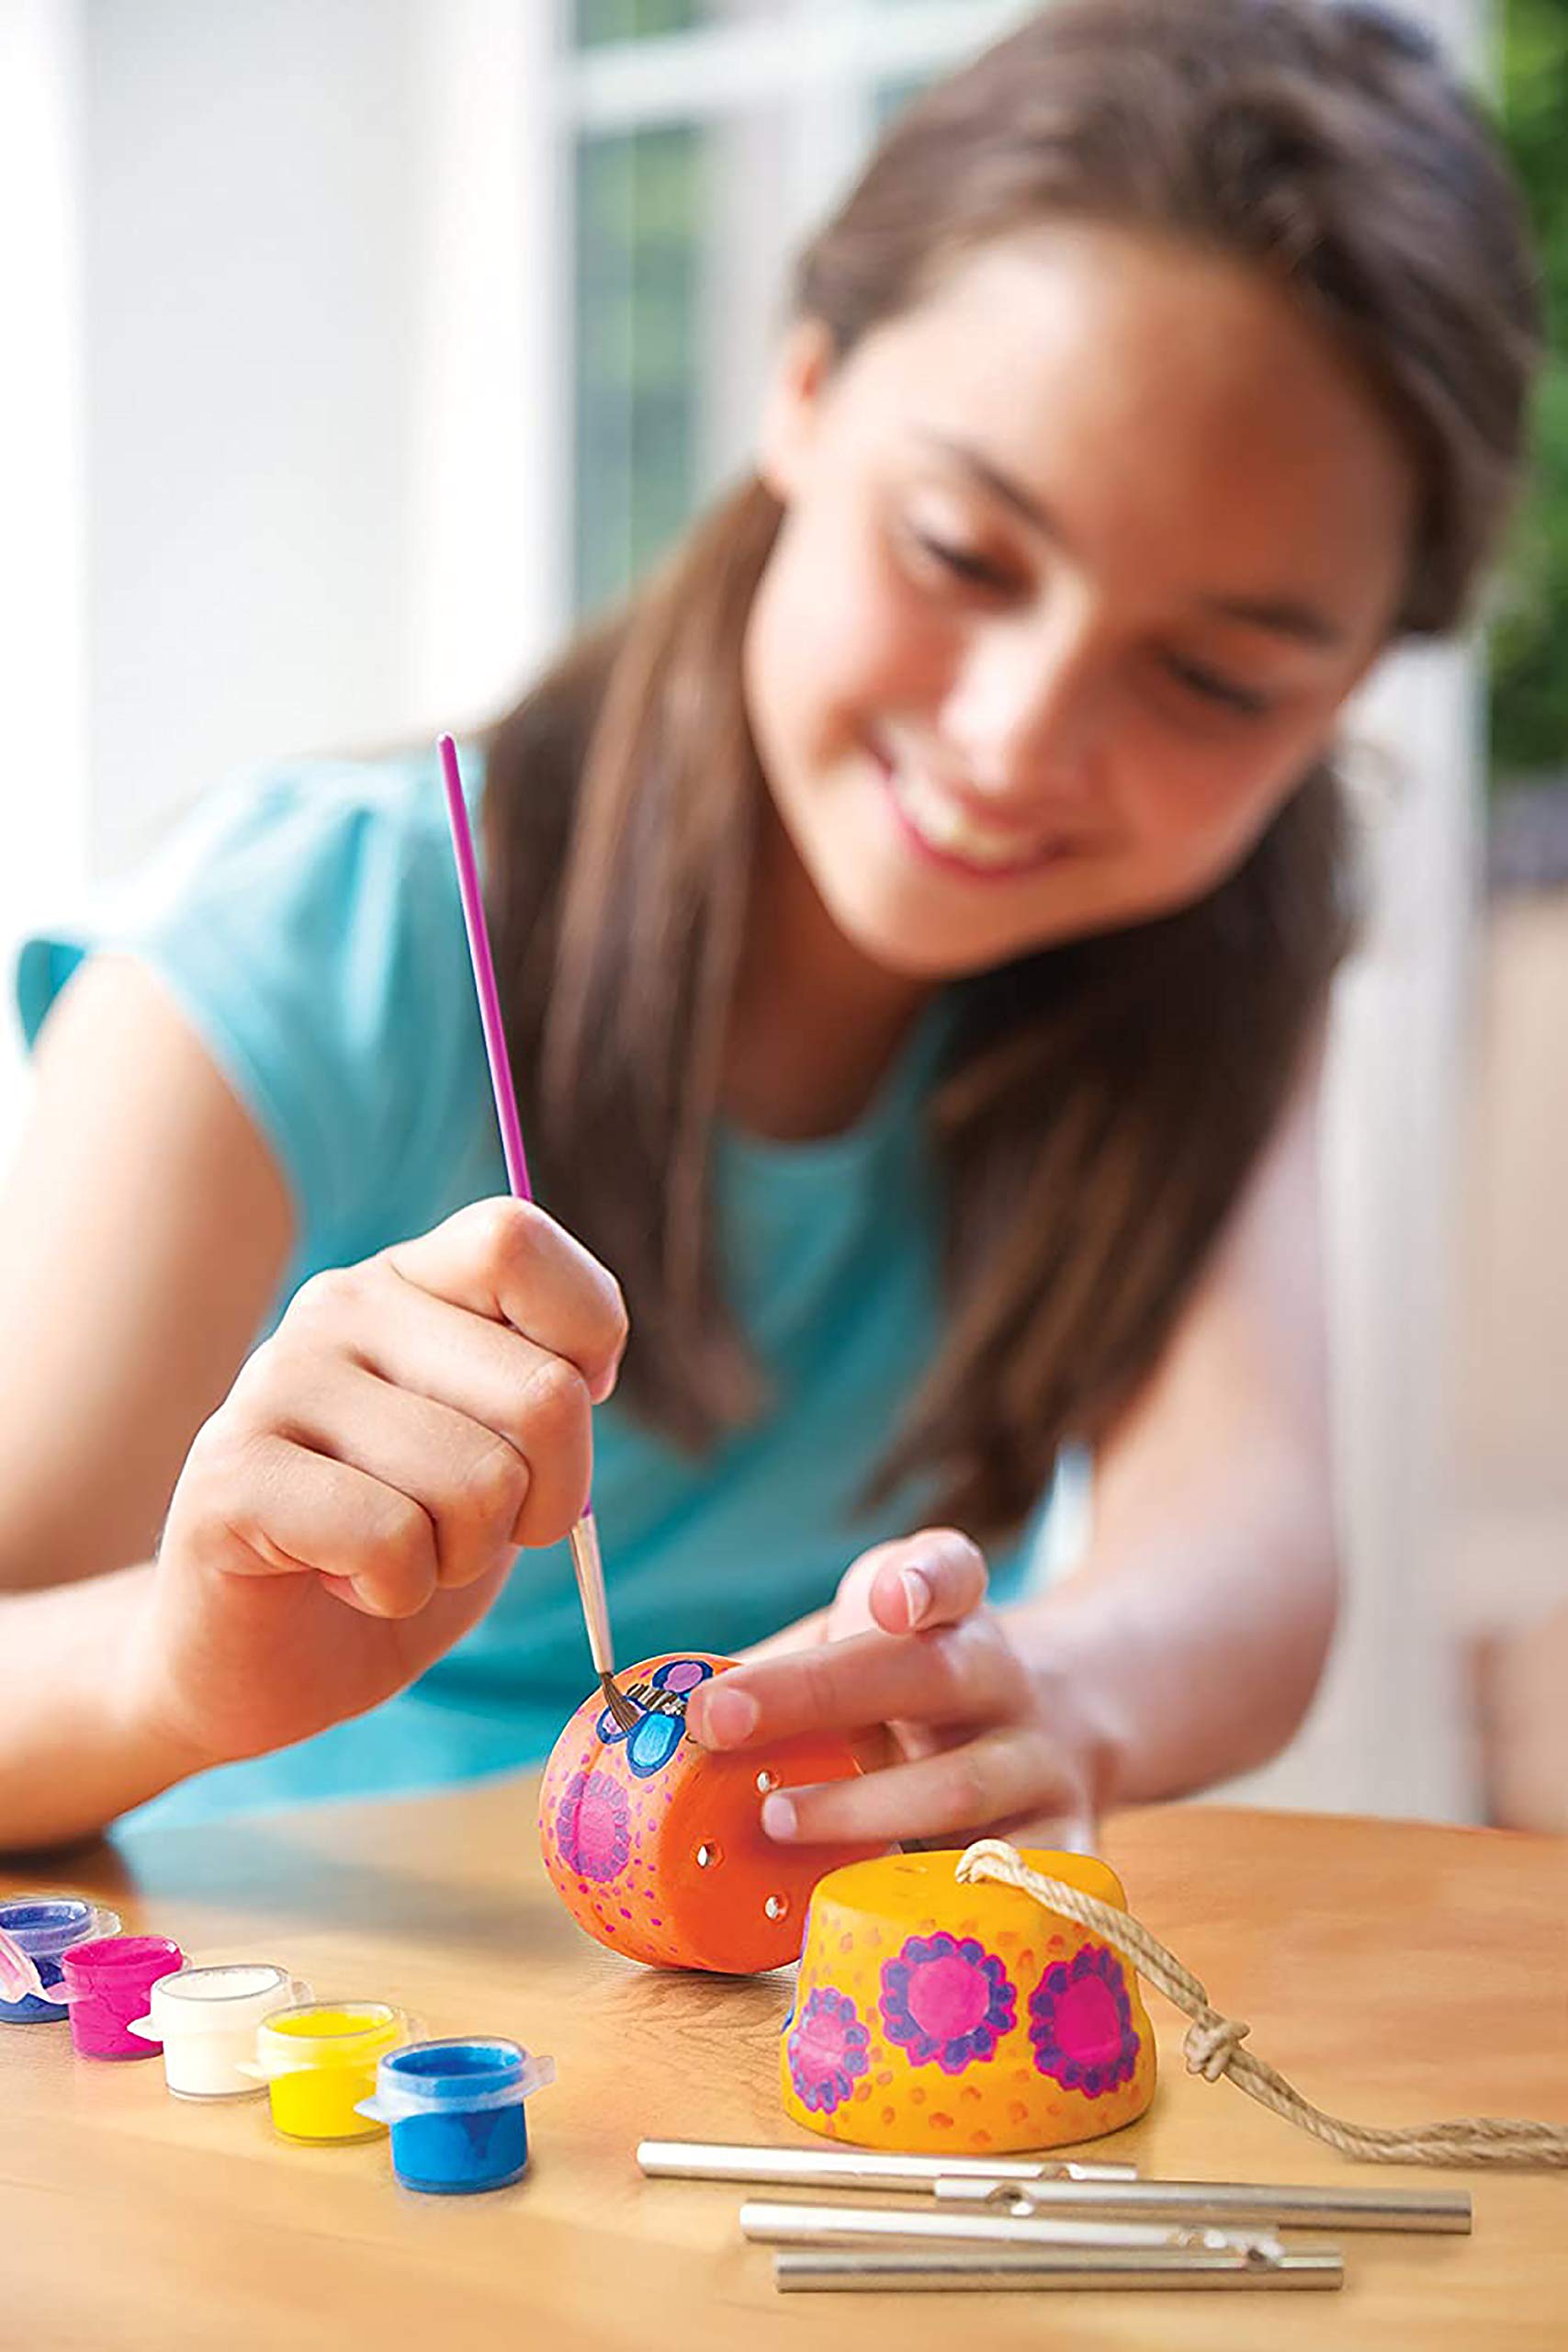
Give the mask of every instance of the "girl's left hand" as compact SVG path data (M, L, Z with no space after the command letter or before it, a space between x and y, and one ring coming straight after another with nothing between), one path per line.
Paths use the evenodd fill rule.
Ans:
M761 1646L746 1662L692 1693L687 1723L699 1744L718 1750L744 1749L806 1733L840 1732L852 1737L886 1726L886 1761L855 1778L768 1795L762 1808L762 1827L781 1843L925 1842L957 1848L987 1834L1057 1850L1089 1850L1095 1836L1094 1745L1067 1691L1020 1655L1001 1617L986 1606L987 1566L978 1547L954 1530L934 1529L869 1550L849 1569L830 1610Z

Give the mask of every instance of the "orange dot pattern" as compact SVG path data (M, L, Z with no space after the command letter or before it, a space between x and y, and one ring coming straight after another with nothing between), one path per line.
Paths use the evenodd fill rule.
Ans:
M1156 2088L1156 2047L1133 1971L1090 1932L1043 1909L1017 1889L956 1881L957 1853L879 1857L831 1871L813 1894L795 2000L782 2037L781 2078L785 2113L810 2131L855 2145L908 2153L1002 2153L1067 2145L1121 2129L1146 2110ZM1073 1854L1027 1853L1029 1865L1125 1909L1122 1885L1102 1862Z
M765 1786L798 1786L846 1777L860 1769L846 1741L814 1736L724 1755L701 1749L684 1733L684 1699L700 1679L728 1669L735 1661L696 1651L650 1657L617 1679L649 1713L641 1742L617 1735L597 1690L570 1717L548 1759L541 1787L540 1845L549 1878L576 1923L605 1946L649 1965L741 1974L779 1967L797 1957L812 1888L842 1858L845 1849L777 1845L761 1832L760 1775L770 1775Z

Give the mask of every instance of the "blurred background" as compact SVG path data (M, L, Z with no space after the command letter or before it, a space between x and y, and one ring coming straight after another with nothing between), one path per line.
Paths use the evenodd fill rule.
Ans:
M0 258L10 362L0 374L0 646L5 731L0 942L112 882L204 788L277 755L458 728L499 707L574 618L622 588L744 457L789 254L908 96L1023 11L988 0L0 0ZM1374 812L1375 920L1337 1004L1326 1152L1350 1605L1327 1685L1303 1736L1246 1794L1282 1804L1568 1824L1568 373L1559 358L1541 400L1539 480L1485 631L1468 646L1392 661L1352 717L1357 765ZM1559 351L1568 302L1568 0L1417 0L1414 9L1499 96L1547 255ZM12 1025L0 1043L0 1142L22 1114L27 1085Z

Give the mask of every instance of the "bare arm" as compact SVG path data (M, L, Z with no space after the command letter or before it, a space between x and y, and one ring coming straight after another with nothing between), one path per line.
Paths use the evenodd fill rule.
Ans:
M127 1706L124 1660L151 1589L150 1558L183 1461L197 1430L226 1393L278 1281L291 1244L291 1213L280 1173L252 1122L157 979L129 959L92 961L64 992L40 1039L31 1116L0 1199L0 1336L6 1370L0 1429L0 1846L20 1847L83 1833L161 1791L198 1760Z
M180 1467L197 1429L227 1391L281 1277L292 1240L292 1211L272 1152L157 978L129 958L92 960L65 989L40 1038L31 1115L0 1198L0 1341L4 1347L6 1405L0 1419L0 1592L54 1586L149 1557Z
M1081 1691L1092 1708L1103 1776L1101 1804L1176 1795L1257 1765L1287 1742L1307 1709L1325 1657L1337 1602L1337 1564L1329 1432L1318 1166L1318 1082L1315 1069L1299 1091L1156 1376L1100 1452L1094 1531L1084 1567L1051 1592L1004 1615L1018 1648L1059 1688Z
M539 1209L505 1199L474 1204L434 1229L305 1283L272 1336L245 1353L288 1252L290 1210L266 1147L175 1006L134 967L107 965L81 978L51 1022L35 1116L0 1223L6 1239L0 1327L15 1392L0 1481L0 1850L36 1848L89 1832L190 1772L298 1742L403 1690L479 1620L501 1589L518 1546L558 1543L579 1513L591 1474L591 1408L613 1391L626 1331L614 1278Z
M985 1608L985 1560L956 1530L931 1529L869 1551L849 1569L832 1609L762 1647L750 1662L693 1697L693 1729L707 1745L732 1748L803 1731L893 1725L889 1762L861 1779L767 1798L762 1823L773 1837L827 1841L919 1838L953 1844L991 1829L1043 1846L1092 1843L1096 1815L1112 1804L1177 1794L1259 1762L1290 1737L1314 1690L1333 1623L1337 1584L1319 1245L1316 1070L1303 1082L1160 1365L1100 1450L1090 1555L1077 1573L1042 1596L996 1612Z

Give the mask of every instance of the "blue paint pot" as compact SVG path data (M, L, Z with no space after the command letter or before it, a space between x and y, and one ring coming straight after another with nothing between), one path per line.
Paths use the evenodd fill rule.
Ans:
M0 2023L23 2024L62 2021L69 2018L69 2004L49 2000L49 1990L62 1982L62 1956L74 1945L118 1934L120 1923L117 1914L83 1898L51 1893L28 1893L0 1902L0 1928L29 1962L39 1982L39 1994L23 1993L17 1997L0 1998Z
M389 2126L394 2175L406 2187L427 2193L463 2194L498 2188L516 2180L526 2167L528 2150L524 2102L529 2095L555 2080L554 2059L532 2056L513 2041L452 2039L414 2043L384 2053L378 2061L375 2096L358 2106L358 2113Z

